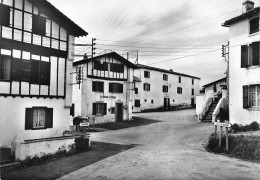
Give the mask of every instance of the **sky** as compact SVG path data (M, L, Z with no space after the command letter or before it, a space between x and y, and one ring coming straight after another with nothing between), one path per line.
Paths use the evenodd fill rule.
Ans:
M223 22L242 13L242 0L144 0L48 0L57 8L86 31L90 34L87 36L76 39L76 43L90 44L92 38L96 38L96 55L102 54L114 51L127 58L127 51L129 54L129 60L135 64L138 56L138 63L166 69L195 76L201 78L201 86L205 84L216 80L225 77L227 64L222 57L221 46L227 44L229 35L229 28L220 26ZM76 47L75 54L80 55L86 53L92 55L89 46L82 47ZM255 3L255 7L260 5L260 0L253 0ZM75 61L81 59L80 57L75 57Z

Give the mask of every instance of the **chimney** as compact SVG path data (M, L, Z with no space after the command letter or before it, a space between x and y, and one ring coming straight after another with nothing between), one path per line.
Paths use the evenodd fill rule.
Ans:
M248 0L244 1L242 5L243 5L242 13L245 13L254 8L254 2L250 1L251 0Z

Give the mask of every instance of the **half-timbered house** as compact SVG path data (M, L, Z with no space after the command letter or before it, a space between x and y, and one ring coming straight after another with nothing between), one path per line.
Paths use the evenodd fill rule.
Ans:
M10 146L11 142L17 134L23 139L33 139L57 136L61 136L64 130L69 129L70 117L70 108L72 104L72 76L70 75L73 59L71 55L74 50L73 44L75 37L86 36L88 33L81 28L62 13L46 0L0 0L0 78L0 120L1 124L0 129L0 146Z

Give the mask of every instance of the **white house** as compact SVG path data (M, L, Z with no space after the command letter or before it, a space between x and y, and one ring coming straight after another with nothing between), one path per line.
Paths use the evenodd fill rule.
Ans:
M215 81L209 83L202 86L204 90L205 94L206 93L210 90L214 90L213 91L216 96L219 93L221 93L223 88L226 89L226 77L219 79Z
M137 66L115 52L108 53L98 56L92 58L79 61L73 63L75 73L79 68L83 69L83 83L80 88L77 85L73 86L73 92L74 116L80 116L84 118L91 116L95 116L96 123L132 120L132 103L134 88L133 74L134 70Z
M224 22L222 26L229 27L229 41L230 47L229 72L229 99L230 123L249 124L254 121L260 122L260 57L259 53L260 43L259 20L259 15L260 7L254 8L254 3L251 1L245 1L243 4L243 12L239 15Z
M138 64L139 69L135 69L134 74L136 80L135 85L135 92L134 97L133 112L139 112L144 110L161 108L168 109L172 106L183 106L181 105L195 106L196 102L195 101L195 97L199 94L200 84L200 78L197 77L175 72L171 70L167 70L153 67L144 65Z
M46 0L0 0L0 47L1 51L0 60L0 138L0 147L10 147L12 141L17 134L24 140L61 136L64 130L69 129L70 117L70 108L72 104L72 75L71 77L73 57L70 56L74 51L73 43L75 37L86 36L86 32L67 17Z

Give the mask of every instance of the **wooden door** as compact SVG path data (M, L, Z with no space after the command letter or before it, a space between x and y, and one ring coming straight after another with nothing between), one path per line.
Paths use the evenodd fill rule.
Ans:
M118 121L123 121L123 103L116 103L115 116L115 120Z

